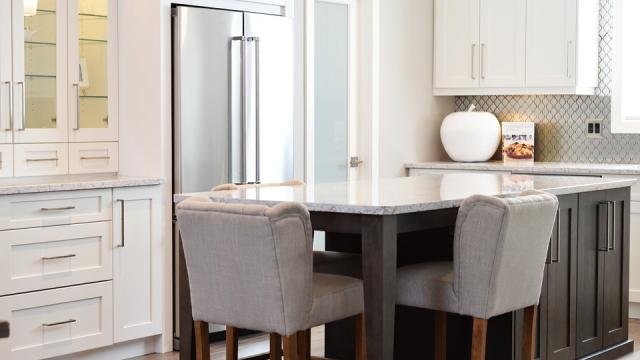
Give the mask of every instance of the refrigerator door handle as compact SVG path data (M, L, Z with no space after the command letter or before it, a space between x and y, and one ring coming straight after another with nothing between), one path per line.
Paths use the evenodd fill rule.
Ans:
M240 156L241 162L240 166L241 172L240 179L233 178L233 170L231 173L231 182L236 183L247 183L247 155L246 151L247 147L247 93L246 95L247 87L247 68L246 55L247 53L246 46L248 38L244 36L232 37L231 41L234 42L238 41L241 42L240 50L241 56L241 82L240 80L242 99L241 122L240 120L241 128L241 137ZM231 150L232 165L233 167L233 160L235 156ZM235 89L231 89L231 90L232 97ZM230 49L233 53L233 48Z
M260 64L260 37L251 37L249 41L252 41L254 45L255 63L254 61L255 71L255 85L256 121L255 125L256 129L256 170L256 183L261 183L260 172L260 126Z

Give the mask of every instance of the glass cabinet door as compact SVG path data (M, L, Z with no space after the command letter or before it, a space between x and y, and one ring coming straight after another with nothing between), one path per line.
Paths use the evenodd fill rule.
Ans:
M13 98L14 142L19 143L46 142L67 142L66 99L65 83L66 73L65 32L66 28L66 0L13 0L13 82L12 87Z
M115 29L113 20L117 11L116 0L69 0L69 82L68 86L69 96L70 142L95 141L117 141L115 96L116 82L115 69Z

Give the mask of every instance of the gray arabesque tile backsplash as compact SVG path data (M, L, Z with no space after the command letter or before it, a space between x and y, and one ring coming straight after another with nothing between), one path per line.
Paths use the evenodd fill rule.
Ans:
M486 111L494 113L500 121L524 120L536 122L536 161L592 162L609 163L640 163L640 135L614 135L610 133L611 103L611 87L612 19L612 0L601 0L600 16L599 87L594 96L559 95L555 96L473 96L456 98L456 108L460 111L465 110L474 103L479 111ZM603 137L598 139L586 138L586 120L591 118L603 118Z

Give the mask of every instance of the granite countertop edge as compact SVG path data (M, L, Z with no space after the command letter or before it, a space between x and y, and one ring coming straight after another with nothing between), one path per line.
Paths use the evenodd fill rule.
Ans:
M406 169L456 170L479 171L505 171L538 174L580 175L592 175L596 174L607 175L636 175L640 176L640 164L596 164L580 163L558 162L539 162L523 164L511 164L500 161L495 161L475 163L470 163L439 161L432 162L413 162L405 164Z
M7 195L51 192L117 188L160 185L164 183L163 179L155 177L138 177L116 176L66 176L57 176L45 177L0 179L0 195Z

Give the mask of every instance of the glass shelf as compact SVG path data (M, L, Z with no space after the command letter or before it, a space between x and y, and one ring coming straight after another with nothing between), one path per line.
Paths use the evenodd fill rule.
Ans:
M80 38L79 40L80 42L95 43L102 43L106 44L108 40L98 39Z
M50 79L54 79L57 77L54 75L50 75L32 74L25 74L25 77L28 78L39 78Z
M50 42L31 41L30 41L25 41L24 43L27 45L31 45L48 46L56 46L56 43Z
M82 99L108 99L108 96L103 96L95 95L97 96L89 95L83 95L79 97Z
M88 17L102 19L106 19L109 18L105 15L98 14L84 13L79 13L78 15L82 17Z
M36 15L51 15L56 13L56 11L52 10L41 9L37 9Z

